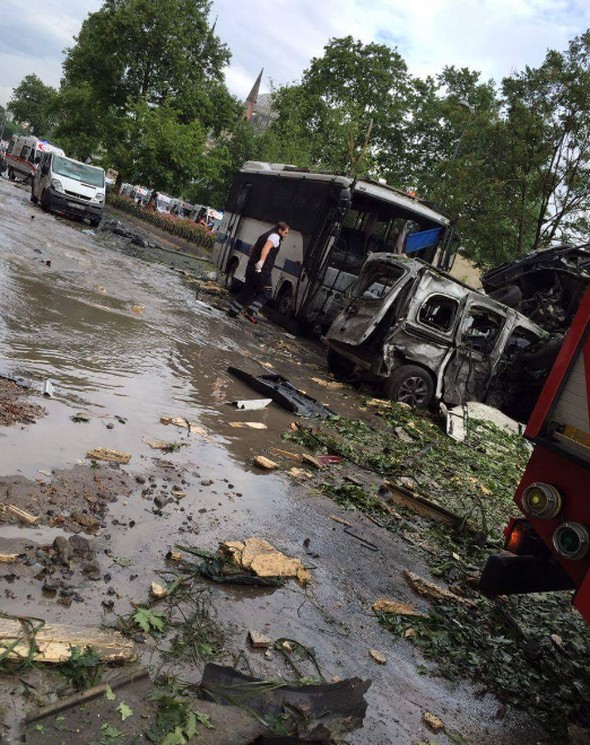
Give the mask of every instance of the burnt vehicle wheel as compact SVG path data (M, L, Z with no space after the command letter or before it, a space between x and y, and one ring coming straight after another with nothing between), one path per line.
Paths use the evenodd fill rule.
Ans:
M404 365L394 370L385 386L385 395L391 400L408 404L414 408L426 408L433 398L434 390L434 383L432 378L426 370L416 365Z
M489 297L511 308L516 308L521 301L523 296L520 288L516 285L507 285L506 287L500 288L489 293Z
M337 377L350 377L354 371L355 365L352 361L341 355L333 349L329 347L326 360L328 369Z
M15 179L15 174L13 168L9 168L8 171L8 176L10 180L14 181Z
M38 199L34 194L32 190L31 191L30 200L33 204L37 204L38 203Z

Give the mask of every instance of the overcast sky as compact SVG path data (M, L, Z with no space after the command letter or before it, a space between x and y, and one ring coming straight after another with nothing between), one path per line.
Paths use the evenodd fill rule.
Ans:
M312 57L321 56L323 48L330 38L350 35L364 42L374 41L397 47L413 75L437 74L444 65L466 66L498 81L513 71L540 64L549 48L564 50L569 40L590 28L590 3L586 0L263 0L262 0L213 0L211 20L217 19L216 33L230 48L233 57L225 78L230 92L245 99L262 66L264 74L261 92L268 92L271 82L278 85L298 80ZM83 19L102 5L100 0L0 0L0 104L5 105L13 89L26 74L35 73L47 84L59 86L63 49L71 45Z

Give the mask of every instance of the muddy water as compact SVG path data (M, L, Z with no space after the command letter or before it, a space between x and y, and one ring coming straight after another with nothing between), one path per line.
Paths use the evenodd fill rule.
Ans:
M277 592L212 588L217 617L226 631L227 657L246 649L254 672L264 677L284 673L280 659L247 651L246 634L251 627L273 638L290 637L313 647L327 679L356 675L373 679L365 728L351 736L350 742L408 745L429 737L422 724L422 712L430 710L473 743L531 743L532 729L523 717L511 711L505 720L495 719L498 703L491 697L477 698L470 686L455 688L440 680L416 674L417 654L379 626L368 609L375 598L383 595L414 601L400 577L404 567L426 574L426 570L396 538L360 516L352 516L353 528L379 548L375 554L356 542L328 517L339 510L333 503L289 483L282 475L258 473L247 463L268 445L283 446L280 437L293 417L273 405L262 411L238 412L229 402L259 396L227 374L228 364L263 373L267 364L339 411L351 406L352 393L331 394L309 382L309 376L323 374L321 347L311 342L291 339L265 322L256 327L226 319L221 302L200 296L167 267L137 261L108 248L107 242L29 205L27 192L0 180L0 373L28 376L39 393L48 378L54 385L55 397L43 400L49 414L32 426L0 430L0 478L17 474L30 479L51 480L54 469L72 469L92 447L110 447L131 453L131 462L120 469L142 479L151 475L156 494L179 484L187 497L158 511L141 483L111 503L97 539L101 552L101 571L111 578L91 583L75 577L84 602L66 608L42 594L34 566L12 581L2 607L4 611L40 616L54 622L95 624L115 617L102 608L108 585L115 590L115 614L130 613L130 601L145 602L150 581L157 580L167 551L178 542L214 551L219 541L261 535L311 566L314 582L306 591L293 582ZM0 528L0 540L20 538L41 545L55 536L10 526ZM198 423L205 431L202 435L159 423L161 416L181 416ZM182 445L176 452L163 454L142 441L143 436ZM264 432L231 428L230 421L261 421L269 427ZM382 650L389 662L379 667L367 656L370 648ZM71 418L80 411L89 416L89 423L74 423ZM198 681L199 670L181 670L184 676ZM451 741L444 735L436 736L441 745Z

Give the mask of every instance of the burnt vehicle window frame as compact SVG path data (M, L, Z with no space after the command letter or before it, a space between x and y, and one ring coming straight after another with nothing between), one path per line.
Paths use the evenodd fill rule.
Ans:
M416 319L417 323L429 329L447 335L452 335L454 331L460 308L460 304L457 298L445 294L441 292L434 292L427 297L421 304L416 314ZM443 299L454 306L449 324L444 328L434 323L424 320L422 315L427 305L437 298Z
M380 266L372 269L353 286L351 294L354 299L373 303L382 303L398 285L400 280L408 273L404 267L395 265ZM373 284L378 284L387 287L387 291L383 292L378 296L365 295ZM376 282L375 277L384 275L384 269L392 278L392 282L387 285ZM393 279L393 273L397 274L397 278Z
M459 343L463 346L468 347L472 353L478 353L484 355L491 355L495 350L501 338L502 332L506 322L506 316L497 311L476 303L472 303L466 309L459 330ZM485 348L479 348L468 341L468 337L474 335L467 333L473 328L473 324L467 328L467 322L474 312L485 313L490 316L494 316L500 321L493 339L493 343L490 347L490 340L486 340Z

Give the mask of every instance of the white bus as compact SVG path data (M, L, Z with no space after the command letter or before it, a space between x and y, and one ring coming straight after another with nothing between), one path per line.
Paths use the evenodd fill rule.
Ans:
M290 225L290 233L282 243L272 271L273 303L279 319L283 324L293 319L309 327L327 328L340 309L340 298L358 276L367 256L376 252L407 254L445 270L450 269L457 242L450 220L421 201L384 183L327 173L314 173L294 166L248 161L236 175L226 205L214 248L214 262L226 276L228 287L235 289L244 279L250 249L260 235L282 220Z

